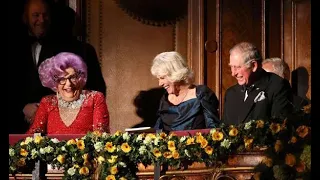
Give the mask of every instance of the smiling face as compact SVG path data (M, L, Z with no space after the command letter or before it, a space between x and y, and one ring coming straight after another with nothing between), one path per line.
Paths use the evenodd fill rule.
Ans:
M80 82L79 81L79 77L76 72L73 68L67 68L65 71L65 76L61 78L58 79L58 89L57 87L58 92L62 98L64 100L69 102L72 101L79 99L79 97L81 93L82 87Z
M38 38L43 37L46 33L50 22L47 5L42 1L40 0L32 0L29 4L26 11L27 11L25 17L25 23L27 23L31 33Z
M169 94L178 94L179 92L179 87L180 87L179 83L170 81L167 76L160 76L159 78L158 76L159 86L162 86L168 93Z
M229 65L231 69L232 76L235 77L239 85L245 85L249 84L249 79L252 73L256 71L257 67L257 62L255 61L250 61L246 63L244 61L240 53L238 52L234 52L230 54L230 60ZM250 64L251 63L253 64Z

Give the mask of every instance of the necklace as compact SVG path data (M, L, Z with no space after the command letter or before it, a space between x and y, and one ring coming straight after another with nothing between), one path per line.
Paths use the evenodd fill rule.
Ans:
M75 109L80 108L85 98L85 95L82 93L81 92L79 99L70 102L63 100L60 94L57 94L58 101L58 105L59 107L68 108Z
M180 96L173 96L175 95L171 96L171 98L169 100L172 104L177 105L181 103L185 100L186 97L189 92L189 89L187 89L187 90L184 94L184 95L179 94ZM184 98L181 98L182 97Z
M187 89L187 90L181 101L180 100L179 104L184 101L189 91L189 89Z

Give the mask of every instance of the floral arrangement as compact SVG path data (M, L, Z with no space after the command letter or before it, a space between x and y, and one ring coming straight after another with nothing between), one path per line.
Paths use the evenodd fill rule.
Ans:
M44 136L28 137L9 147L9 173L30 172L33 168L35 162L39 160L58 168L64 168L64 179L103 179L110 180L119 179L123 180L128 179L137 179L136 172L138 171L137 164L141 163L146 166L157 163L164 164L178 169L183 168L186 163L197 162L201 162L209 166L213 165L219 162L224 163L229 154L246 151L251 151L257 148L265 147L265 158L255 169L254 179L294 179L299 178L306 179L309 177L311 169L311 147L310 106L305 107L303 112L301 111L299 115L293 114L284 120L280 118L274 118L268 121L258 120L252 120L237 126L227 126L223 124L218 128L211 129L208 134L203 134L199 132L194 135L182 136L178 136L173 132L169 134L163 133L149 133L131 134L127 132L123 133L118 131L114 134L101 133L97 131L88 133L84 137L77 139L71 139L67 141L62 141ZM304 117L303 119L296 117Z

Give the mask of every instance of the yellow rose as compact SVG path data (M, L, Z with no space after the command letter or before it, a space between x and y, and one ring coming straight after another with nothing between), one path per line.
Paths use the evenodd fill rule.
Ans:
M201 143L201 148L205 148L208 144L208 141L207 140L203 138L200 143Z
M112 166L110 169L110 173L113 175L117 174L118 172L117 166Z
M221 141L223 138L223 133L218 131L215 131L212 135L212 140L217 141Z
M158 150L160 149L155 148L153 151L153 153L157 158L161 156L162 155L160 151Z
M307 136L309 133L309 127L302 125L304 126L299 126L296 131L297 132L299 137L303 138Z
M120 177L120 179L118 180L128 180L124 177Z
M196 143L201 143L201 142L204 138L201 133L202 132L197 132L196 135Z
M80 167L79 174L84 175L85 175L85 176L89 174L89 169L86 167L82 167L81 169Z
M26 157L28 155L28 151L22 148L20 150L20 155Z
M85 147L84 141L83 140L79 140L78 139L77 144L78 149L83 150Z
M282 149L282 142L279 140L277 140L274 146L275 152L280 152Z
M77 144L75 143L77 142L73 139L71 139L67 141L67 145Z
M269 127L271 130L273 134L274 134L278 133L281 129L281 127L279 123L271 123L270 127Z
M174 151L173 150L172 155L174 159L178 159L180 156L178 151Z
M297 138L294 136L293 136L290 141L290 143L295 144L297 142Z
M107 142L105 145L105 150L106 150L111 153L113 153L114 152L116 148L113 144L112 142Z
M105 180L116 180L114 175L108 175Z
M263 128L264 126L264 121L262 120L257 120L256 123L256 128Z
M126 153L130 152L131 150L131 148L128 143L122 143L121 148L122 151Z
M194 144L194 138L193 137L189 137L186 142L186 145L189 145Z
M303 109L304 113L309 114L310 114L311 110L311 104L304 106Z
M168 148L170 151L174 151L176 149L174 141L168 141L167 145L168 143Z
M160 136L160 139L165 139L167 136L167 134L163 132L161 132L159 136Z
M98 136L96 137L101 137L102 135L101 131L95 130L94 132L93 130L93 135Z
M117 136L121 136L122 134L122 132L118 130L119 131L116 131L114 135Z
M245 147L248 151L249 150L252 148L253 140L253 138L246 138L244 139Z
M98 159L98 163L101 164L105 161L105 158L101 156L99 156Z
M34 142L37 144L39 144L42 140L44 138L38 135L34 138Z
M57 160L59 163L63 164L65 161L65 156L63 155L58 155Z
M296 159L294 155L290 153L288 154L286 154L285 161L286 164L292 167L296 164Z
M89 157L88 153L86 153L82 155L82 158L85 160L83 161L88 161Z
M20 158L17 164L17 166L21 167L26 165L25 158Z
M115 163L117 159L118 156L116 156L112 155L110 160L109 158L108 161L111 165L112 164Z
M213 152L213 148L211 146L207 146L205 149L205 152L209 155L211 155Z
M230 129L229 134L229 135L233 137L238 135L238 129L234 127Z
M172 158L172 153L168 151L166 152L165 153L164 151L163 156L168 159Z
M156 138L155 134L149 133L145 136L151 139L155 139Z

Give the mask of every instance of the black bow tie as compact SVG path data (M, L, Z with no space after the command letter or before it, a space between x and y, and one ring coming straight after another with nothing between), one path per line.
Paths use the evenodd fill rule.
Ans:
M246 92L251 92L254 88L255 87L253 83L251 86L242 85L244 86L242 86L242 90L241 91L243 92L248 91Z
M38 38L33 36L29 36L28 39L31 45L32 44L33 44L37 42L40 44L44 43L43 42L43 38Z

